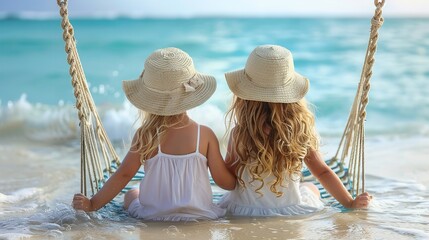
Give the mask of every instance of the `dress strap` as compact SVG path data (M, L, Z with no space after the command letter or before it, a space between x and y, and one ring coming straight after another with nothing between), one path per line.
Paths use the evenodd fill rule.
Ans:
M159 136L159 130L157 127L157 138L159 143L158 146L158 153L162 153L161 148L161 144Z
M196 151L194 152L199 153L199 149L200 135L200 126L198 123L197 138Z

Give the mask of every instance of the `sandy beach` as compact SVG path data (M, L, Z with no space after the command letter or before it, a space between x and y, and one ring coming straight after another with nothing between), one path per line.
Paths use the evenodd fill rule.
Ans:
M390 142L379 144L382 146L374 145L367 145L367 173L371 175L403 181L414 181L422 184L426 187L429 187L429 174L427 174L429 170L429 140L425 138L418 138L414 139L397 139Z
M425 239L429 237L429 193L427 189L429 185L429 178L426 173L428 169L428 139L419 138L379 142L369 140L367 151L367 191L374 195L373 202L368 210L346 210L335 205L326 207L323 211L307 216L292 217L246 218L228 217L214 221L186 222L150 222L129 218L116 207L108 207L96 213L75 212L70 206L72 194L79 191L79 169L76 163L79 159L79 151L75 147L57 146L44 147L35 145L31 147L19 148L2 143L0 150L2 154L0 160L6 167L0 169L1 180L0 185L0 193L10 193L0 195L0 225L3 233L0 232L0 239L19 239L29 237L39 239L50 237L69 239L226 239L390 239ZM13 162L3 156L14 156ZM47 154L52 148L56 149L54 154ZM14 192L14 189L21 189L21 192Z

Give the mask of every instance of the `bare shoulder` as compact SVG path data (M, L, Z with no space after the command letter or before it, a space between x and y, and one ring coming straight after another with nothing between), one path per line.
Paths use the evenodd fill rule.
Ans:
M213 130L209 127L204 125L200 125L201 127L201 136L207 138L207 140L211 141L212 140L217 140L217 138Z
M219 149L219 142L213 130L209 127L204 125L199 125L201 126L200 145L200 152L204 154L206 156L208 156L209 152L211 152L211 150L218 149Z

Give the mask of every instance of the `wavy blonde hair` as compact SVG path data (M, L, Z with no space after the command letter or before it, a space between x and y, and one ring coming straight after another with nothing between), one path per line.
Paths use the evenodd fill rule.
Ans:
M278 198L284 194L278 189L282 184L287 176L301 176L302 163L310 148L316 150L318 149L318 136L315 129L315 125L314 116L307 106L307 102L303 99L295 103L274 103L244 100L235 96L231 107L227 113L228 126L228 130L233 136L232 147L237 159L233 159L233 165L237 165L236 174L241 185L245 187L245 183L242 178L243 171L247 168L252 179L249 183L257 181L261 183L254 191L262 195L259 190L264 187L264 176L271 174L276 178L270 184L270 189ZM233 125L234 129L230 131Z
M142 124L137 130L132 143L131 147L131 151L140 153L140 162L144 165L145 160L149 159L157 150L158 146L160 143L160 139L162 139L167 129L176 125L186 117L186 113L182 113L177 115L167 116L162 116L144 112L140 110L139 114Z

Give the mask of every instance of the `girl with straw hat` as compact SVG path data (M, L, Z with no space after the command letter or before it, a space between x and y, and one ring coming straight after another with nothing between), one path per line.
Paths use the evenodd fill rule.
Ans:
M119 168L109 179L100 191L90 199L80 194L75 195L73 201L74 208L89 211L95 211L111 201L126 185L136 173L142 164L146 174L140 184L140 188L128 191L124 198L124 207L131 216L150 220L171 221L186 221L198 219L215 219L224 215L227 211L212 203L212 192L208 174L208 167L216 184L222 188L229 190L235 189L236 177L228 171L221 155L217 138L210 128L198 124L187 115L186 111L202 104L215 92L216 84L214 77L198 73L195 69L191 58L188 54L177 48L167 48L157 50L149 56L145 62L144 70L138 80L123 81L123 88L127 97L132 104L141 110L143 119L141 127L135 133L131 148Z
M308 108L304 97L309 88L309 80L295 71L291 52L284 47L273 45L258 46L250 55L244 69L225 74L228 86L235 95L229 113L230 126L235 125L231 131L227 154L225 159L228 168L237 178L238 183L235 189L224 196L219 205L223 206L233 215L261 216L284 215L296 215L312 213L322 208L323 204L319 198L319 192L316 186L310 183L300 183L300 175L304 162L315 177L320 181L327 191L341 203L345 208L366 208L372 198L368 193L364 193L353 199L337 176L325 163L318 152L318 137L315 129L314 116Z

